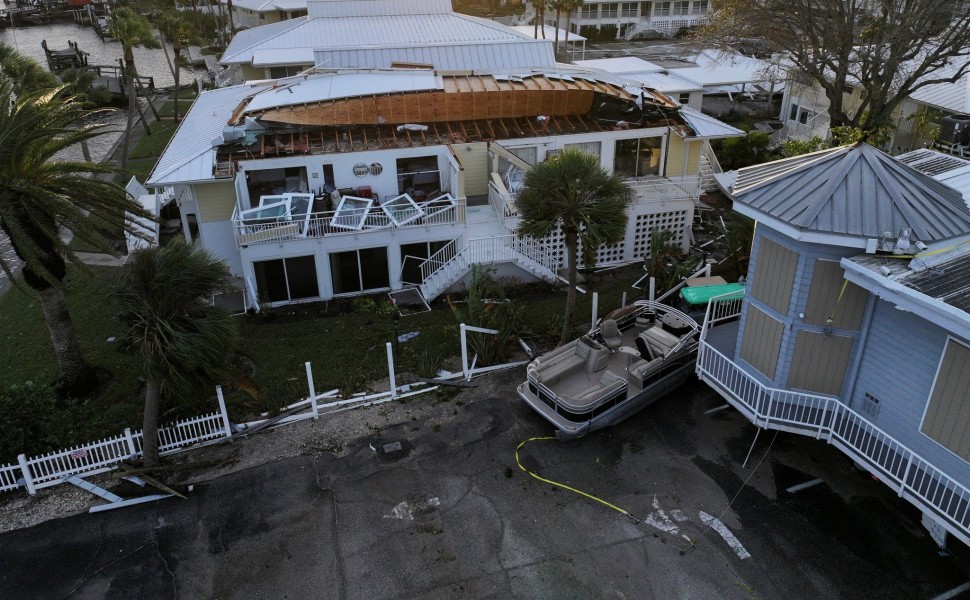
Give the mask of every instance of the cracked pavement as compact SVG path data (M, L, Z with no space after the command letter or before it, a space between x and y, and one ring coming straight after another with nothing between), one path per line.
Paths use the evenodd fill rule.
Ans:
M870 598L933 597L970 581L970 551L956 543L942 555L919 524L919 513L823 442L786 434L760 436L747 469L740 469L756 429L732 409L704 414L723 402L703 385L694 382L620 425L573 443L533 442L519 451L523 464L546 477L593 494L632 513L635 520L591 500L531 478L515 466L514 448L524 439L552 431L514 395L522 370L493 374L476 391L462 391L451 418L438 426L402 420L350 445L347 455L311 454L280 460L196 485L187 500L172 499L108 512L75 516L0 535L0 598L302 599L465 598ZM393 441L404 442L404 456L392 458L371 450ZM751 558L703 521L714 516ZM793 495L784 489L815 477L825 482Z

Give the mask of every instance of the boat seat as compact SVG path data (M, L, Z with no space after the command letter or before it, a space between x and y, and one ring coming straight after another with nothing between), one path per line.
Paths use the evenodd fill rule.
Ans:
M608 362L609 350L598 345L581 338L563 346L549 354L541 357L532 370L539 382L549 385L553 384L581 370L588 372L595 372L604 368Z
M617 350L622 344L622 337L616 321L612 319L607 319L602 322L600 328L600 333L606 346L611 352Z
M628 371L631 376L642 380L648 371L662 361L661 357L650 360L642 360L638 361L629 367Z
M655 326L645 330L639 334L638 339L642 339L647 345L651 352L652 357L662 357L669 353L680 341L678 337L666 331L661 326Z
M621 377L608 370L606 370L600 379L599 383L592 386L574 395L564 395L560 396L560 400L567 409L574 411L584 410L598 399L616 392L627 387L627 382Z

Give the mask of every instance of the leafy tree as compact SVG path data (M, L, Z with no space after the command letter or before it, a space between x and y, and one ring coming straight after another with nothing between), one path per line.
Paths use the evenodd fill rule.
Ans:
M57 161L52 158L60 151L104 133L103 126L75 127L89 112L60 88L15 94L11 81L0 78L0 226L7 234L17 257L23 261L24 282L37 293L61 371L60 396L79 398L87 395L97 384L96 374L85 359L72 325L63 284L68 262L80 264L61 237L62 228L71 231L74 236L108 252L112 252L110 244L87 216L91 212L120 229L133 227L126 219L126 212L145 218L153 218L146 210L128 199L122 188L100 176L116 172L113 167L85 162ZM0 256L0 266L9 277L15 265Z
M226 375L228 356L238 340L237 326L228 309L214 305L211 301L213 294L230 287L231 274L228 266L212 254L196 249L179 239L161 248L155 247L139 250L132 255L112 295L118 306L118 319L127 327L121 343L140 352L147 381L143 428L143 447L146 466L157 466L159 462L158 431L160 409L164 398L173 401L202 393Z
M108 25L110 35L121 43L126 74L129 102L126 133L123 137L122 158L122 170L126 170L129 150L130 137L137 105L137 93L135 87L135 79L137 72L134 55L134 47L156 48L160 47L148 19L127 7L121 7L112 11ZM151 132L142 118L147 133Z
M762 163L772 159L772 155L769 148L770 138L768 133L759 131L750 131L745 136L725 139L719 142L715 150L718 160L726 171Z
M782 5L775 0L714 0L710 24L699 33L702 40L729 47L748 39L764 39L767 49L784 54L796 70L807 76L823 89L830 103L828 111L832 126L853 126L868 135L893 121L892 114L903 100L919 89L932 84L957 82L970 66L970 3L947 0L866 1L852 2L844 0L790 0ZM846 105L844 91L854 85L861 85L867 92L859 105ZM949 64L956 66L941 73L937 70Z
M614 244L623 239L627 221L626 208L632 201L633 193L620 176L609 173L601 167L598 157L573 149L566 149L553 159L536 165L527 173L516 201L521 217L517 233L534 238L544 238L554 233L559 227L563 233L566 248L568 289L561 344L567 343L572 335L576 298L580 243L584 265L590 269L594 264L596 250L603 244Z

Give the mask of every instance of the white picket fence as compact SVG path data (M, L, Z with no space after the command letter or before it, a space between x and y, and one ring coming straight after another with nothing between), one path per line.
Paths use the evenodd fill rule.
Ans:
M15 489L23 485L32 496L39 489L59 484L67 477L78 474L90 475L113 470L119 462L143 456L142 432L125 429L123 433L117 436L29 458L22 454L18 458L18 464L0 466L0 492ZM220 438L230 438L232 434L224 403L220 396L220 412L183 420L160 428L158 433L160 454L172 454L192 445Z
M0 493L23 487L33 496L39 489L59 484L72 475L90 475L111 471L121 462L143 456L143 432L125 429L122 435L29 458L21 453L17 464L0 466ZM348 409L375 405L433 391L439 387L419 383L397 387L392 345L389 341L385 344L390 390L376 393L359 393L347 398L339 398L337 389L318 394L314 388L311 364L307 362L305 366L309 396L285 408L293 409L306 407L307 411L275 419L272 426L284 425ZM231 438L234 433L243 434L266 421L237 424L235 431L229 419L221 387L216 387L220 411L214 413L182 420L160 428L158 433L160 454L165 455L177 453L197 444ZM461 343L463 358L463 371L448 377L469 379L475 375L498 369L519 366L524 362L475 369L474 361L469 368L465 329L490 333L497 331L468 327L461 323ZM426 386L421 389L411 390L415 386Z

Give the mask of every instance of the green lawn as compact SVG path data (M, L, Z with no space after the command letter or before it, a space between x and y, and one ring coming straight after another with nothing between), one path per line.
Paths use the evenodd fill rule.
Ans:
M243 338L239 351L256 365L255 380L259 390L258 399L240 392L230 393L230 412L237 418L249 417L293 402L307 394L304 362L312 362L317 392L335 388L363 391L365 382L387 377L385 343L394 339L394 326L391 317L374 313L339 313L332 303L325 314L323 302L310 309L280 309L258 316L238 316ZM74 410L75 429L67 437L78 442L114 434L126 426L138 427L142 403L139 359L106 339L121 334L120 326L112 318L114 308L107 296L118 270L90 267L88 276L74 268L67 279L70 311L77 333L90 362L112 374L112 379L101 396ZM0 299L0 389L21 382L47 383L53 381L58 372L47 330L35 297L12 289ZM447 305L438 305L433 311L399 319L398 333L421 332L417 337L399 346L398 371L414 371L418 354L431 350L456 358L459 352L457 321ZM564 293L560 291L537 294L534 287L519 291L530 295L516 300L524 306L525 330L546 347L557 337L556 319L563 309ZM619 305L621 291L628 290L631 302L637 291L627 287L636 278L633 270L610 272L588 286L600 291L600 315ZM202 398L178 411L163 416L163 421L215 409L213 398ZM577 314L578 329L588 327L592 294L579 295Z

